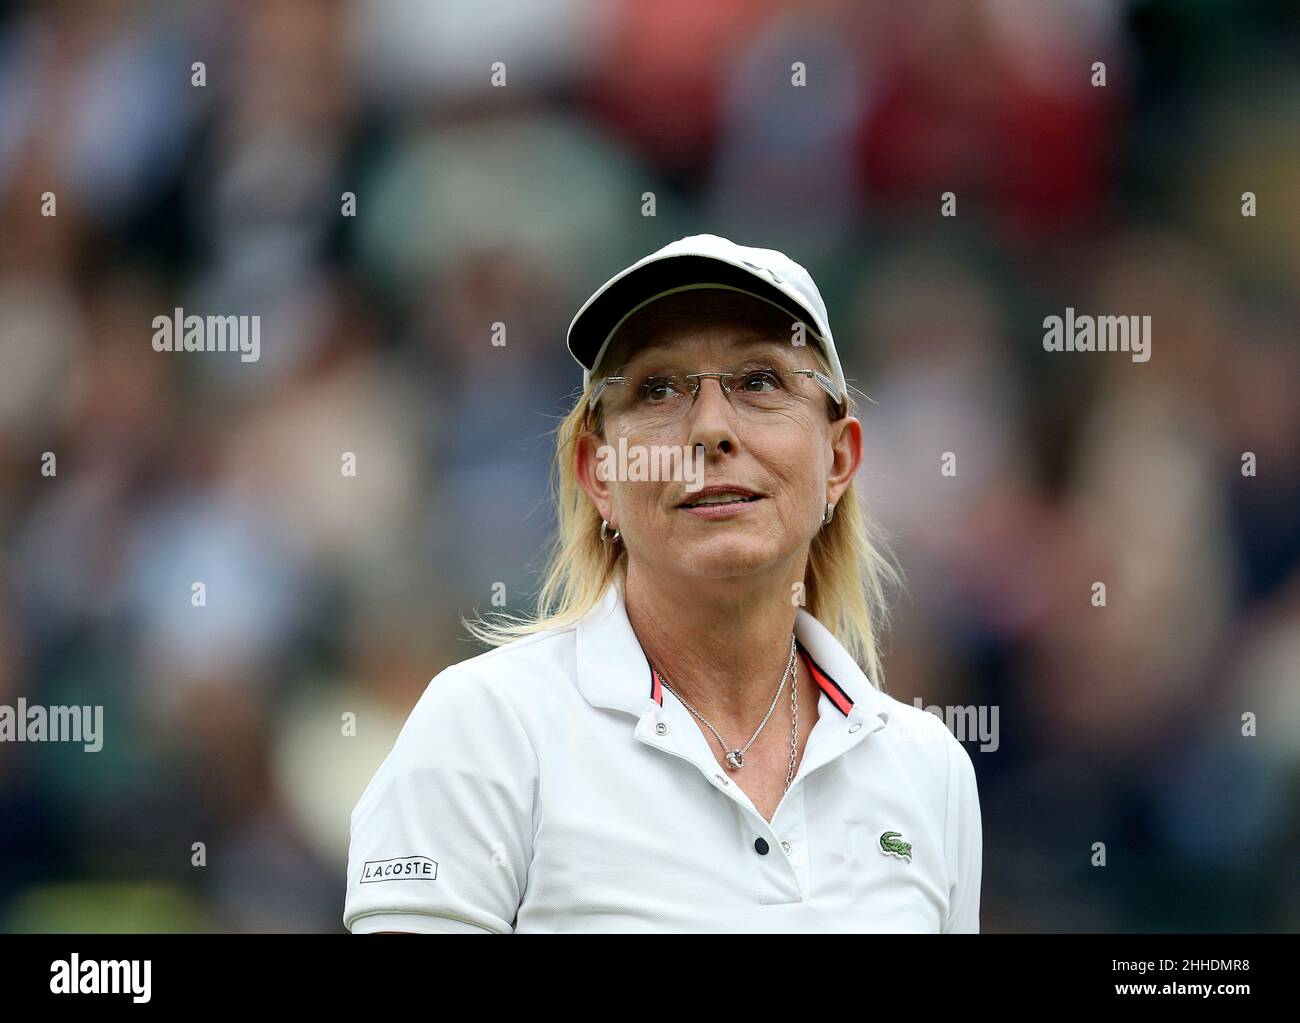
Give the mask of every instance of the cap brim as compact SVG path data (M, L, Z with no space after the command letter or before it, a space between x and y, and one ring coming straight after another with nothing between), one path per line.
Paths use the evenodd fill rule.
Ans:
M806 326L808 333L822 343L815 313L793 297L757 275L720 259L696 255L680 255L666 257L640 266L613 280L589 300L571 324L568 335L568 349L574 357L589 373L601 358L614 330L630 312L654 297L680 288L718 286L740 290L772 303Z

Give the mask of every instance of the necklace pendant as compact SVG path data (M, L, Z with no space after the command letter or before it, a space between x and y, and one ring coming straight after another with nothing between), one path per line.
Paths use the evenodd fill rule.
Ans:
M726 755L726 759L729 766L733 769L740 769L743 765L743 755L740 750L731 750Z

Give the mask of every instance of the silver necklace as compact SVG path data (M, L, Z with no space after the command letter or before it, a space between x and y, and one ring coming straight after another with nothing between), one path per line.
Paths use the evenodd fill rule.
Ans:
M793 670L794 680L791 687L792 715L791 753L785 788L787 790L792 782L796 768L798 727L797 722L797 675L795 638L792 633L790 657L778 688L766 715L749 741L741 748L729 749L719 732L688 702L682 697L656 669L652 669L663 687L668 689L678 700L714 734L722 748L729 769L738 770L743 767L744 754L754 742L772 715L786 681Z

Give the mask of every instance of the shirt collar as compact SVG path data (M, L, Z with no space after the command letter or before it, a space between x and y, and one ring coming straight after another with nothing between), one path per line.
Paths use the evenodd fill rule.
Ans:
M621 710L639 717L662 705L662 694L626 613L620 577L609 583L600 600L577 625L577 681L582 694L593 706ZM802 607L796 613L795 638L824 696L849 720L879 719L880 726L889 718L888 698L872 685L859 666L826 626Z

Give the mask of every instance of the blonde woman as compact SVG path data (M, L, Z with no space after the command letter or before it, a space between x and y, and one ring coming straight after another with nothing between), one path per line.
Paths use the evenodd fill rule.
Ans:
M586 302L571 324L567 347L584 369L583 396L557 431L558 536L535 616L466 623L493 650L446 668L433 679L354 810L344 923L352 932L977 932L982 852L980 809L971 757L936 717L884 694L879 644L892 571L874 542L852 484L861 460L861 435L819 292L806 271L781 253L701 234L674 242L613 277Z

